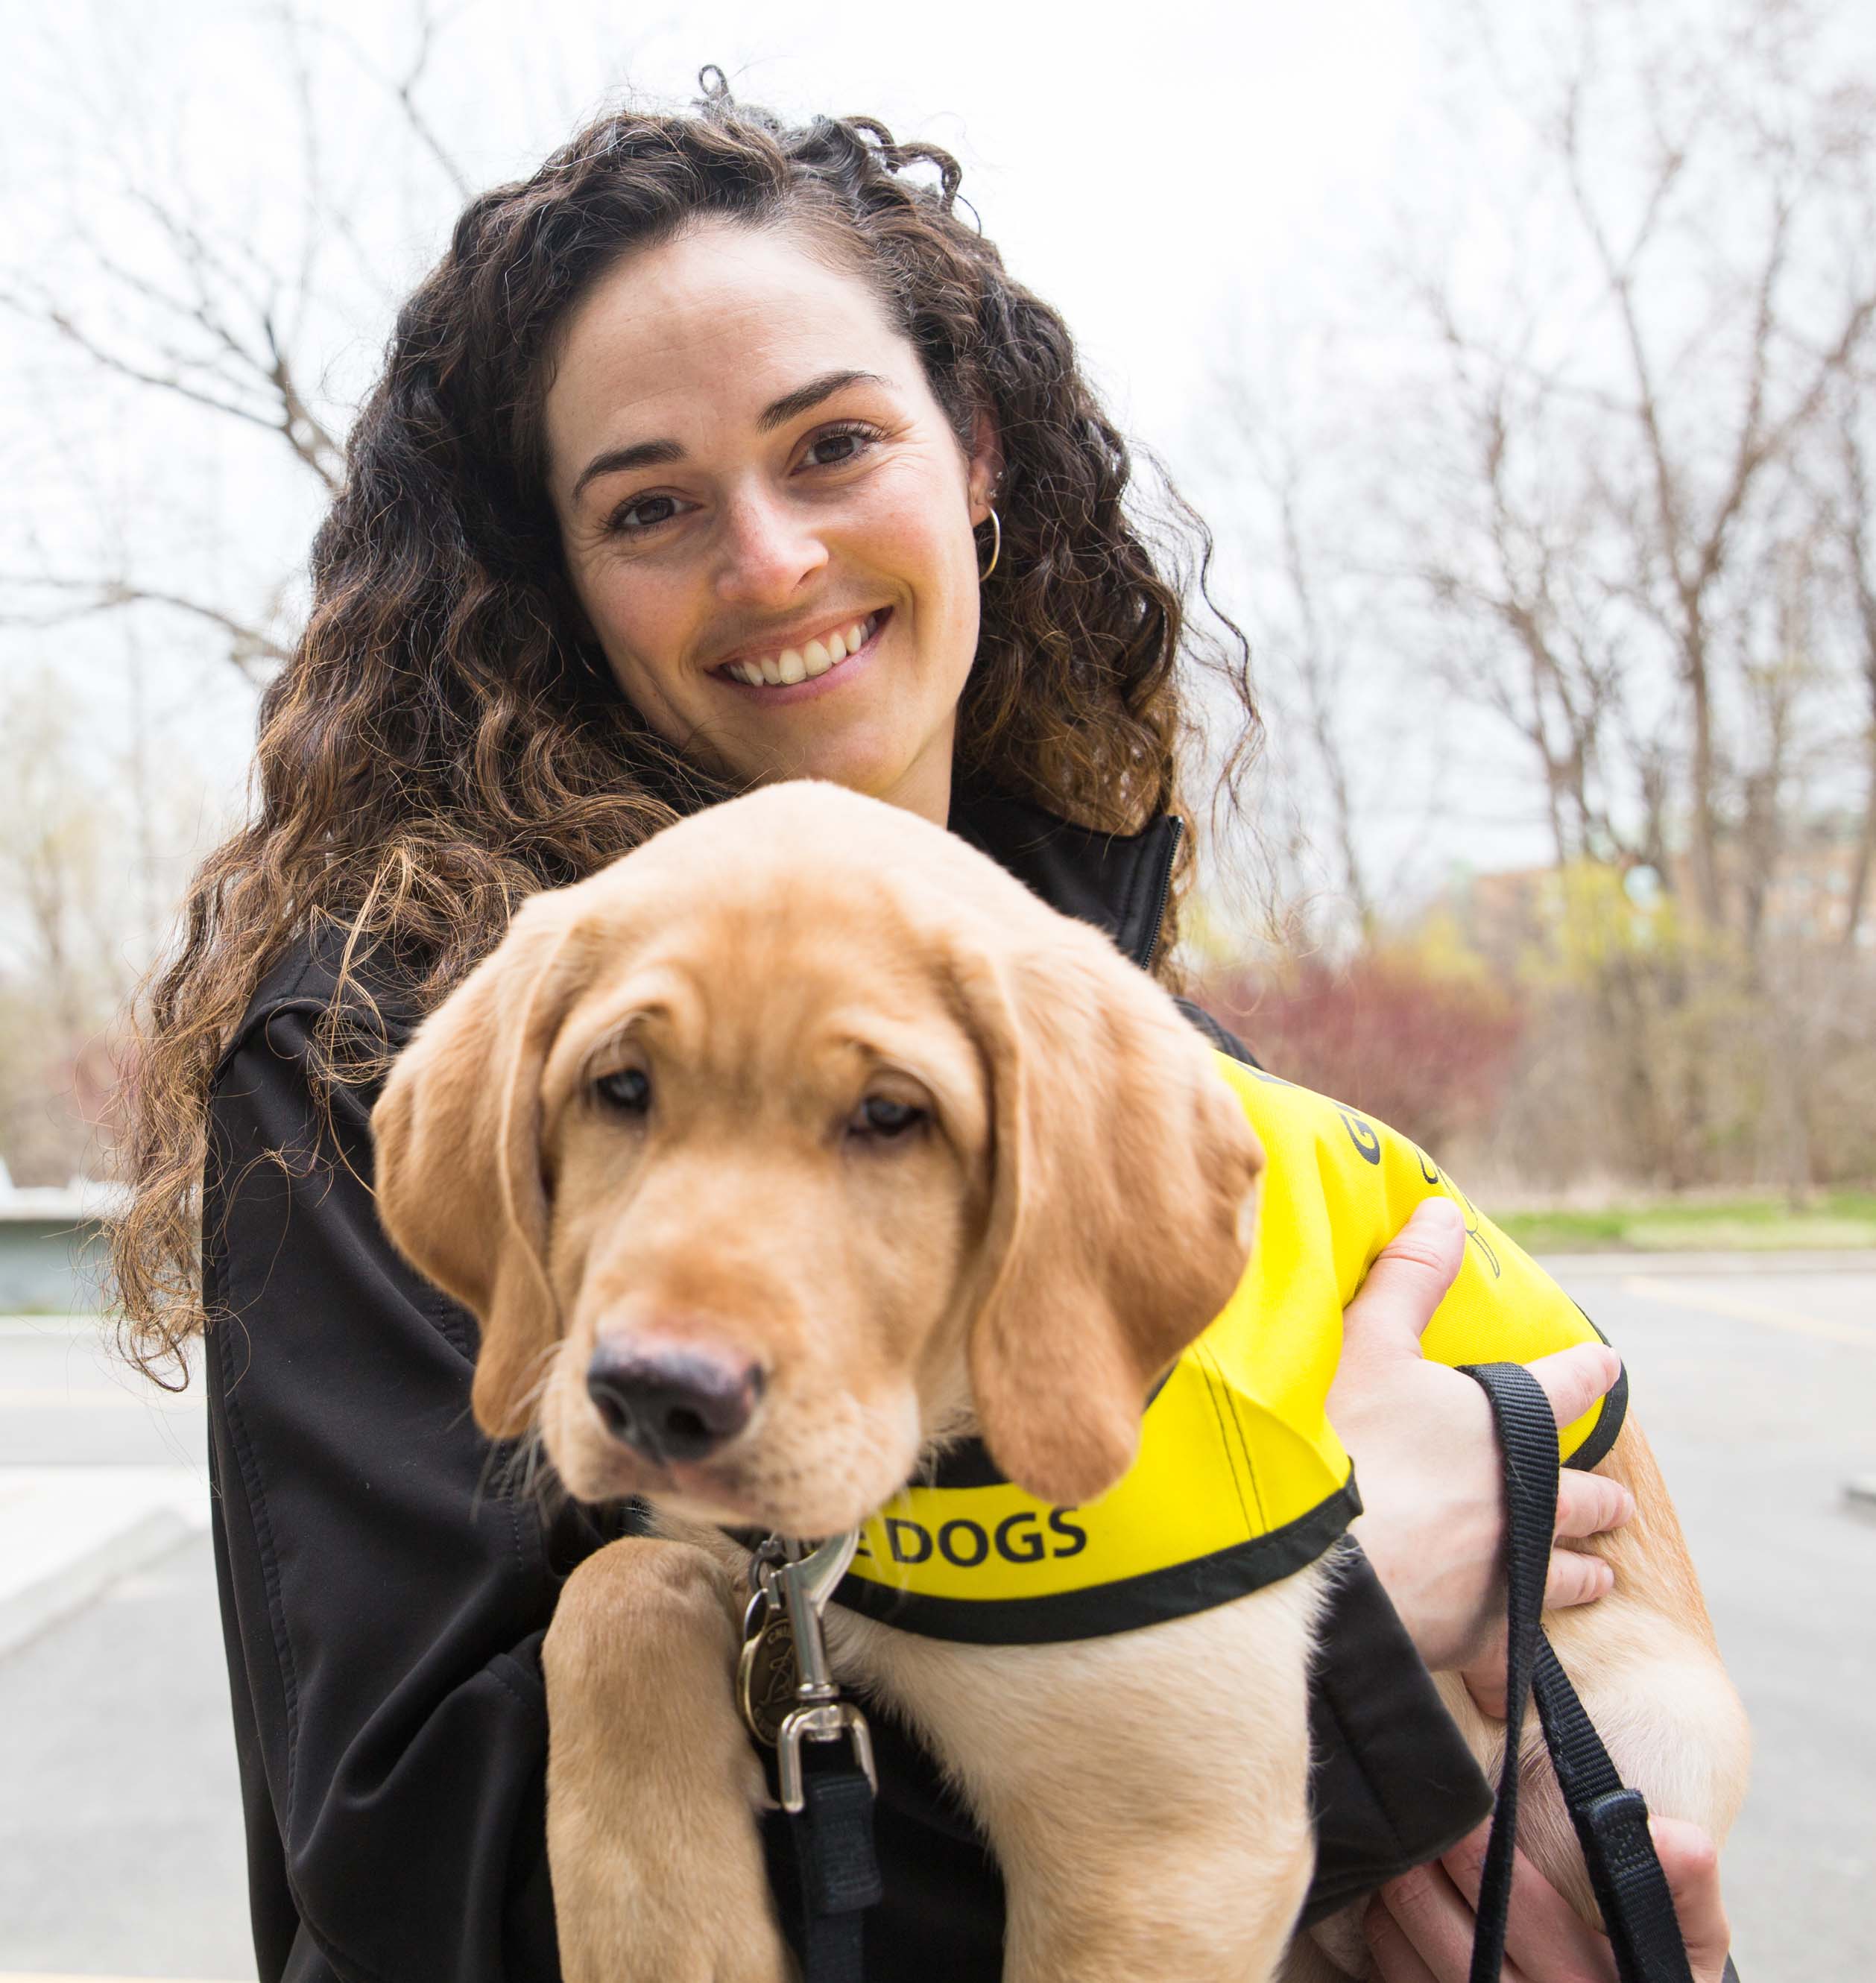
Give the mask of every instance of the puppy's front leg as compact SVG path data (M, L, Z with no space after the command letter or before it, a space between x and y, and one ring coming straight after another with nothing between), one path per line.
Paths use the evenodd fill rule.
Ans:
M1009 1899L1004 1983L1129 1983L1162 1976L1187 1983L1262 1983L1275 1974L1309 1886L1315 1850L1308 1807L1307 1660L1323 1573L1311 1570L1251 1596L1199 1613L1109 1637L1061 1644L965 1647L877 1630L863 1654L876 1683L917 1723L958 1780L1002 1864Z
M567 1983L787 1983L792 1965L776 1924L755 1814L765 1797L762 1774L733 1701L734 1593L727 1572L703 1550L681 1543L634 1537L607 1546L577 1568L563 1592L543 1649L550 1720L547 1831L562 1965Z

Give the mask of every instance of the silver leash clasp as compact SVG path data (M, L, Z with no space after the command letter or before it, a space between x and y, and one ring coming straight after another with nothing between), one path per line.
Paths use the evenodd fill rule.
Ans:
M804 1556L792 1543L771 1550L775 1537L758 1550L751 1572L758 1601L779 1602L789 1623L798 1673L794 1706L782 1720L776 1739L781 1801L789 1813L799 1813L806 1804L801 1744L848 1739L871 1789L878 1791L877 1775L869 1727L864 1714L853 1703L842 1699L828 1667L821 1620L824 1609L852 1561L858 1542L858 1531L851 1530L823 1542Z

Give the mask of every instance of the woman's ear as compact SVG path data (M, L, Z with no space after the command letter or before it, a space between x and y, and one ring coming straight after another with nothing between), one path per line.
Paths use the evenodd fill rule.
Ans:
M988 1227L971 1327L968 1359L985 1442L1002 1471L1032 1494L1063 1506L1093 1500L1132 1464L1150 1386L1224 1307L1240 1279L1252 1246L1262 1149L1208 1047L1162 991L1094 931L1072 925L1022 953L976 961L965 970L965 1000L992 1084L993 1170Z
M557 979L554 968L574 924L561 903L543 896L525 904L500 945L425 1022L395 1063L372 1118L379 1216L388 1236L420 1272L475 1313L483 1329L471 1397L477 1423L493 1438L512 1438L527 1430L537 1389L560 1327L545 1263L547 1209L540 1162L540 1076L569 1002L571 978Z
M968 496L972 527L986 520L1002 479L1005 464L1000 436L988 411L981 409L975 414L968 473Z

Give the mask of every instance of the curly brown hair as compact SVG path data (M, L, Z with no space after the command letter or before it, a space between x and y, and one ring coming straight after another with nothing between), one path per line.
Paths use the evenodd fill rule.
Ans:
M124 1353L159 1383L204 1323L198 1242L208 1093L216 1063L261 977L296 937L323 929L341 935L344 985L321 1031L317 1082L366 1082L381 1073L385 1051L359 973L374 952L391 958L417 1010L431 1007L500 936L520 898L592 873L724 789L663 744L629 705L574 610L543 476L543 410L558 328L615 263L706 217L804 229L860 274L919 354L934 395L967 450L977 415L987 411L1003 446L1002 572L983 594L980 641L958 714L956 767L1088 827L1128 832L1179 804L1182 655L1222 674L1241 714L1226 778L1248 761L1259 732L1242 637L1222 614L1195 632L1184 609L1211 553L1205 527L1165 484L1165 518L1153 537L1128 510L1130 452L1085 381L1060 316L1007 275L996 248L958 212L959 166L935 145L899 143L874 119L818 118L801 127L731 100L719 72L705 71L704 98L689 114L614 113L590 124L528 179L476 198L395 323L383 373L350 435L346 482L313 543L309 624L260 705L252 818L202 862L186 895L177 942L144 988L119 1159L131 1195L112 1232L111 1271Z

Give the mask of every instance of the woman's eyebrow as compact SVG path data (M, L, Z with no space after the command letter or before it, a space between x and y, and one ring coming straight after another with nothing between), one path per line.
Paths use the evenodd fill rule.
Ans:
M844 369L823 374L772 403L759 415L756 423L758 432L768 433L803 414L849 386L861 383L889 386L891 383L879 375L861 370ZM685 458L683 446L674 440L660 439L604 451L592 458L579 474L573 487L572 499L577 500L586 485L597 477L671 463Z
M834 394L851 385L864 383L887 387L891 383L877 374L860 370L841 370L827 373L771 403L757 418L757 430L766 433L810 410Z
M673 440L659 440L605 451L594 456L581 471L573 487L572 497L576 500L588 483L600 476L668 463L683 459L684 451L680 443Z

